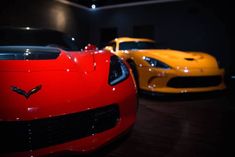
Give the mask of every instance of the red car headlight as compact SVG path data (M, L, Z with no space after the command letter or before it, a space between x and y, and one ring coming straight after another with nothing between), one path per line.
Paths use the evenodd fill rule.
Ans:
M110 60L110 64L109 79L109 84L112 86L117 84L125 80L129 75L129 71L127 67L123 61L118 57L114 55L115 56L111 56Z

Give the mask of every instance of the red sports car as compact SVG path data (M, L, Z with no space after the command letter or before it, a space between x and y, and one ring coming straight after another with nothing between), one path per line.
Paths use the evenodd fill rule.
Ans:
M136 118L137 101L135 84L126 64L117 57L107 51L92 50L88 48L83 51L79 51L73 39L58 31L38 29L32 29L28 27L24 29L6 28L0 30L0 156L32 157L43 156L68 152L77 153L91 152L108 143L132 127Z

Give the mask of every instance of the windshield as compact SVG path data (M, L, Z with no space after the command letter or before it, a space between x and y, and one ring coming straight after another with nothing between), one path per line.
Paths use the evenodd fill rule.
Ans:
M78 48L74 41L63 33L57 31L47 30L34 29L30 30L18 29L0 29L0 46L42 46L55 47L63 49L69 51L76 51L79 49Z
M163 48L161 46L156 44L155 42L145 41L139 41L137 42L123 42L119 44L119 49L122 50L137 50L142 49L140 50L145 49L159 49Z

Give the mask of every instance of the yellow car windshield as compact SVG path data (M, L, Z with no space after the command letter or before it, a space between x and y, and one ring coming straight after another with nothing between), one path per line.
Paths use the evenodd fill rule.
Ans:
M131 41L129 42L124 42L120 43L119 48L121 50L132 50L147 49L156 49L157 47L155 42L151 42L141 41L135 42Z

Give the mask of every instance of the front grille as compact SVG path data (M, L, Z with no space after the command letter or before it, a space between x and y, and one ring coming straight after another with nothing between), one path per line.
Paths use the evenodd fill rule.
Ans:
M111 105L105 107L73 114L43 119L38 120L13 122L0 122L0 153L16 152L27 151L63 143L82 138L110 129L116 126L119 118L119 110L117 105Z
M190 88L207 87L216 86L220 84L222 81L222 77L220 76L207 76L205 77L176 77L171 79L167 84L168 87L179 88Z

